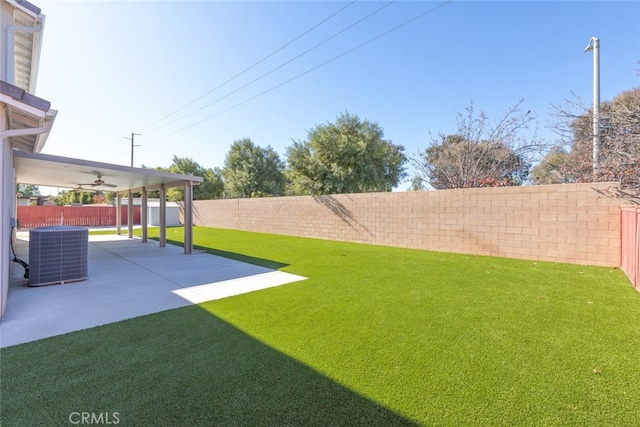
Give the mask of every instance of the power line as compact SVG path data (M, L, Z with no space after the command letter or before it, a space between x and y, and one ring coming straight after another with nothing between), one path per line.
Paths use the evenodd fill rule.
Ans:
M185 118L198 112L234 94L267 76L280 69L303 56L324 44L369 18L397 1L398 0L392 0L364 17L348 26L324 40L284 63L251 81L227 94L214 100L211 102L191 112L179 117L178 118L156 128L156 130L167 126Z
M454 1L452 0L447 0L442 3L394 27L356 46L328 60L305 71L281 83L266 90L243 101L185 127L156 139L156 140L163 139L181 132L209 120L219 116L227 112L253 100L283 86L328 64L351 53L356 50L361 48L378 39L383 37L396 30L435 11L440 8Z
M352 28L396 2L398 0L392 0L362 18L322 41L289 60L273 69L227 94L212 101L197 109L179 117L154 129L155 130L163 128L192 115L234 94L258 81L298 59Z
M176 110L141 129L142 130L147 129L168 118L190 106L201 99L205 97L229 83L255 67L295 42L318 27L331 19L343 11L357 2L359 0L354 0L328 17L313 26L293 39L245 69L214 88Z

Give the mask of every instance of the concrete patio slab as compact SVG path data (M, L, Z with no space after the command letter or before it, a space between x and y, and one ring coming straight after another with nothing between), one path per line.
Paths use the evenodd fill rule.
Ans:
M6 347L144 315L273 287L306 279L307 278L201 252L185 255L181 247L169 245L161 249L155 241L143 243L137 238L114 235L89 236L88 264L89 279L78 282L30 288L23 277L24 271L20 265L12 262L10 284L5 315L0 322L0 347ZM15 249L18 258L28 262L28 233L20 232Z

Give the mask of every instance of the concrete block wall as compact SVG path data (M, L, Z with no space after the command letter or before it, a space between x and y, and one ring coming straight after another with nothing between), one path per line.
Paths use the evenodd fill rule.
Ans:
M410 248L471 254L605 266L618 266L620 262L620 206L630 203L620 198L616 183L598 183L428 191L264 198L194 201L194 221L195 225Z

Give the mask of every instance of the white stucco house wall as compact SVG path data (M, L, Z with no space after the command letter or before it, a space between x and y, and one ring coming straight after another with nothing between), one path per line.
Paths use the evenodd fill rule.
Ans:
M51 109L51 103L35 96L45 19L40 8L24 0L0 0L0 97L0 140L2 144L0 155L1 194L0 201L0 271L1 289L0 298L0 318L4 313L6 306L11 258L10 247L12 236L12 220L16 215L16 178L14 166L14 154L16 150L32 153L39 153L44 146L58 111Z

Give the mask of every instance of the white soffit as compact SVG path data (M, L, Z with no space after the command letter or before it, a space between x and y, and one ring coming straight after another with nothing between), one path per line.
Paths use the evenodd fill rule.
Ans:
M23 88L33 94L32 79L33 66L35 57L36 39L39 35L36 31L22 31L18 30L13 32L14 42L13 46L14 52L14 82L10 82L21 88ZM14 14L14 25L21 27L30 27L35 28L38 22L35 18L19 9L15 9Z

